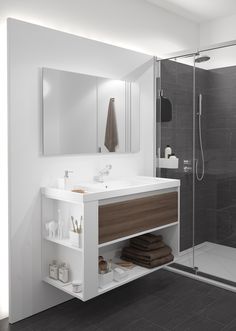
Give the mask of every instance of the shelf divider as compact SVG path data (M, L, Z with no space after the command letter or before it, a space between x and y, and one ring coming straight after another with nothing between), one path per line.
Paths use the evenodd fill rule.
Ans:
M178 223L178 221L171 223L161 226L154 228L153 228L140 232L127 236L123 237L107 242L98 245L99 248L114 244L119 242L127 240L132 238L138 236L148 233L150 233L156 231L173 226L177 225Z

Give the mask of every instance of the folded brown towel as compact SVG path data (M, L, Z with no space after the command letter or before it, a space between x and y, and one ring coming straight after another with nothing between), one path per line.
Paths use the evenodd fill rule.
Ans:
M144 243L140 241L140 243L135 242L131 240L130 239L130 243L131 247L133 247L140 250L146 251L150 251L158 249L166 246L164 242L162 241L151 243L147 245Z
M124 256L120 257L124 260L129 261L141 266L148 268L152 268L160 266L168 263L172 261L173 261L174 257L172 254L168 254L170 255L164 257L147 262L138 260Z
M150 251L145 251L141 250L131 247L124 247L122 251L122 256L126 256L132 258L138 259L142 261L148 261L148 262L153 260L167 256L172 252L171 248L167 246L163 247L156 250Z
M141 244L147 246L147 245L161 241L163 239L161 235L154 235L150 233L135 237L130 240L130 241L136 244Z

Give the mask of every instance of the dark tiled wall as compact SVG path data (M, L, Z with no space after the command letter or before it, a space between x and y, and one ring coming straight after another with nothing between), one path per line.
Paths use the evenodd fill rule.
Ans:
M203 109L202 122L203 144L205 152L205 160L206 174L202 182L196 181L195 201L196 205L195 211L195 244L210 241L236 247L236 67L208 71L196 68L196 107L198 107L198 96L201 92L203 96ZM183 159L192 160L193 128L193 67L167 60L161 63L161 87L164 92L164 96L169 98L173 105L173 118L171 122L161 123L161 150L163 155L165 147L168 143L179 158L180 162L178 170L161 170L161 176L181 179L181 232L180 237L181 251L191 247L193 234L192 213L193 204L192 199L193 188L192 181L193 173L183 173ZM198 138L198 122L196 117L196 158L200 157Z
M209 226L208 229L209 232L208 237L210 241L234 247L236 247L236 66L231 67L216 69L208 71L208 85L206 89L206 113L207 117L206 121L207 125L206 146L206 166L209 185L211 189L215 191L215 197L212 204L208 206L207 210Z
M192 130L193 96L193 71L192 67L171 61L166 60L161 62L161 88L163 91L165 97L169 98L172 104L172 122L161 123L161 155L164 156L164 150L167 144L171 145L172 150L179 159L179 170L167 169L161 169L161 176L181 179L181 207L181 226L180 237L181 251L192 246L193 227L192 220L192 196L193 192L192 177L192 173L183 173L183 160L192 160L193 128Z

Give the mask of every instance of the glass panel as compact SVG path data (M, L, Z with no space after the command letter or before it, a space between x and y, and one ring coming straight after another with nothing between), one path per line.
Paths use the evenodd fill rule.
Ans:
M236 92L236 46L222 48L200 53L196 60L196 154L195 201L196 205L195 212L195 244L200 246L195 246L195 263L199 271L232 282L236 282L236 271L234 267L236 260Z
M180 197L180 211L181 215L180 238L180 251L191 249L190 263L193 267L193 253L192 251L194 235L193 220L194 211L193 196L193 188L194 184L193 175L193 145L194 141L193 118L194 105L193 101L194 95L194 56L187 58L180 58L173 60L164 60L160 61L160 78L158 82L157 101L157 110L159 121L156 126L159 132L161 129L161 141L157 139L157 145L160 149L158 155L160 155L159 163L159 167L157 171L157 177L160 173L161 177L176 178L181 180ZM173 153L172 158L165 160L165 148L169 145ZM178 158L178 165L172 161L174 156Z

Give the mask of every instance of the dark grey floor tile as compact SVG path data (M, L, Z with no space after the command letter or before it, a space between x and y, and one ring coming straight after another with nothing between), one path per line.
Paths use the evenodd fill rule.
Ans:
M214 320L221 323L225 324L229 323L235 319L236 313L236 295L232 296L229 292L229 295L222 296L222 298L215 301L212 305L208 306L204 312L205 316L210 319Z
M178 331L217 331L222 330L223 324L217 322L209 319L204 316L203 316L200 314L196 315L195 315L190 318L183 323L174 328L173 330Z
M218 287L210 285L209 284L200 282L198 287L195 289L198 294L206 296L204 295L210 296L215 299L222 299L223 296L230 296L231 293L228 291Z
M100 328L96 325L92 325L85 327L81 327L78 323L77 325L71 328L72 327L66 328L66 331L104 331L104 330Z
M149 321L142 318L136 321L132 322L125 327L124 326L123 331L163 331L167 330Z
M200 283L191 279L186 277L183 277L179 279L174 279L171 281L172 282L163 280L159 285L159 287L155 288L154 286L153 291L153 295L156 295L168 301L169 302L173 300L174 299L178 299L183 300L184 297L190 297L194 295L194 293L192 293L197 291L199 286L200 286Z
M177 305L174 309L172 304L167 304L162 307L154 307L147 313L146 313L144 317L151 322L160 326L167 329L172 329L176 326L184 322L190 317L190 313L180 310Z
M126 307L120 310L113 314L108 315L99 322L101 323L97 323L97 326L102 329L108 331L123 331L124 328L133 321L134 322L141 318L140 317L138 313L139 312L136 312L133 306L129 306L131 307Z
M147 295L149 296L145 296L142 298L133 303L133 306L136 312L136 313L141 314L145 317L145 314L149 312L153 307L161 307L166 304L165 300L161 299L163 298L158 298L157 296L153 295Z
M179 327L177 330L185 331L180 326L186 327L186 330L205 330L209 331L215 326L214 331L218 330L219 325L227 325L226 331L236 330L235 314L236 298L236 294L228 291L223 290L165 270L161 270L144 277L84 303L78 300L74 299L52 308L41 313L9 326L7 319L0 321L0 331L101 331L140 330L144 331L149 330L172 330ZM201 316L201 321L195 316Z
M232 321L223 328L222 331L235 331L236 329L236 319L235 319Z
M199 313L205 310L208 306L213 304L216 300L213 296L209 295L204 295L198 294L198 292L197 291L193 289L188 295L183 297L181 301L179 298L172 301L171 304L172 308L177 307L181 310L190 314L195 314L193 313L199 312Z

